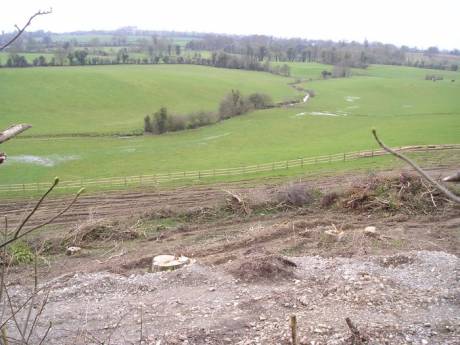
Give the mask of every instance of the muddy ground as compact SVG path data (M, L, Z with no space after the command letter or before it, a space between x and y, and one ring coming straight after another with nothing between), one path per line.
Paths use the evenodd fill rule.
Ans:
M49 321L53 322L46 344L290 344L289 316L296 315L298 322L298 340L300 344L460 344L460 208L435 195L430 188L417 191L415 204L403 198L397 204L389 203L384 193L372 198L355 187L365 176L346 175L341 177L323 177L306 183L318 190L311 201L300 206L283 203L279 196L287 187L272 183L254 186L245 183L178 189L169 191L129 192L87 196L60 224L44 231L29 241L29 245L42 249L38 269L39 285L43 290L35 301L38 311L40 300L49 295L39 323L40 332L45 332ZM33 279L33 265L15 265L10 268L7 285L14 304L18 305L30 295ZM193 259L193 263L174 272L149 273L152 257L159 254L185 255ZM414 181L407 182L397 171L382 174L384 181L390 181L399 196L407 192ZM16 223L24 202L1 204L0 209ZM44 219L63 203L62 198L48 202L35 221ZM71 244L81 246L82 251L74 256L65 256L65 247ZM359 338L354 338L345 321L348 316L361 333ZM323 195L339 192L338 200L325 204ZM225 190L231 190L245 202L244 207L236 203ZM19 314L18 323L25 319L25 313ZM14 335L14 326L10 323L10 335ZM365 230L369 225L375 227L375 231Z

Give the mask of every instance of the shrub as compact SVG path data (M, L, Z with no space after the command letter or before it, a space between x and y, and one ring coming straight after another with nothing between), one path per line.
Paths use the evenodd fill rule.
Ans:
M148 133L152 133L153 132L153 128L150 116L148 115L146 115L144 119L144 132Z
M338 198L338 194L335 192L331 192L324 195L321 200L321 206L324 207L329 207L333 205L336 201Z
M153 128L153 132L160 134L166 132L167 128L167 119L168 115L167 108L163 107L160 110L154 114L153 119L153 125L152 123Z
M34 257L34 255L31 249L28 245L27 243L20 241L15 241L8 249L8 251L11 258L11 263L16 264L29 263L33 261Z
M172 115L167 115L166 131L179 131L183 130L187 128L187 121L185 117L181 115L174 114Z
M269 95L261 93L254 93L250 95L249 94L248 101L254 109L265 109L270 107L274 105L273 104L271 97Z
M218 118L216 114L211 112L199 111L200 112L191 113L191 114L187 116L188 121L187 126L187 128L190 129L201 127L212 124L217 122Z
M298 207L304 206L312 203L314 199L313 194L306 186L300 183L295 183L287 185L284 190L279 193L278 198L279 202Z
M351 75L351 71L349 67L348 66L338 65L333 66L332 77L337 78L341 78L350 77Z
M249 102L246 101L242 95L239 90L233 90L228 94L224 98L220 103L219 110L219 116L222 120L226 119L246 113L250 109Z

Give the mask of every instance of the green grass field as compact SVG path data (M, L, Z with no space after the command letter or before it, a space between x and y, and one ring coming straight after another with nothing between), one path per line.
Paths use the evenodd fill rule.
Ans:
M57 175L64 179L92 178L160 173L177 171L222 168L374 148L375 144L370 135L370 129L375 126L387 143L392 146L426 144L460 143L460 73L436 71L449 77L437 82L425 81L423 76L434 71L389 66L372 66L360 76L344 79L316 80L304 82L303 86L316 91L316 97L301 105L258 111L204 128L159 136L121 137L42 137L17 139L1 145L11 158L2 167L2 184L46 181ZM0 70L0 126L4 127L13 122L30 122L35 126L27 135L127 131L142 127L142 116L162 105L181 112L203 109L215 109L221 96L231 88L239 88L242 92L260 91L269 93L276 99L293 97L298 94L286 84L298 78L310 79L328 67L316 64L292 65L292 78L278 77L265 73L218 69L195 66L125 66L50 68ZM359 168L361 161L348 162L349 167Z
M144 116L157 111L159 107L166 106L173 112L181 113L202 110L216 110L222 97L232 89L238 89L247 94L258 91L269 93L278 101L295 97L297 93L287 85L287 79L265 73L179 65L119 65L115 66L99 66L19 69L0 69L0 125L4 127L9 123L24 122L33 124L34 128L26 133L30 135L57 134L129 132L142 129Z

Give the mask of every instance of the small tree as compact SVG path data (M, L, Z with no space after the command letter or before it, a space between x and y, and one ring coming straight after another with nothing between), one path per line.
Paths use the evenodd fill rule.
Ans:
M159 111L154 114L154 128L158 134L161 134L167 131L167 124L168 112L166 107L161 107Z
M146 115L144 119L144 132L148 133L152 133L153 132L153 128L151 118L149 115Z
M227 94L221 102L219 108L219 115L221 120L226 119L243 114L249 110L249 106L248 102L244 99L239 90L233 90L228 94Z

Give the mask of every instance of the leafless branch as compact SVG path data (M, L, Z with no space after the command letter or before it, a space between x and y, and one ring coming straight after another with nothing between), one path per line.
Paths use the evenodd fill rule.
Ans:
M43 194L34 207L30 213L25 217L24 218L22 222L20 223L15 231L13 238L14 239L18 238L19 233L28 221L38 209L44 200L52 191L58 184L60 179L56 178L55 179L53 183L47 191Z
M394 155L407 163L411 166L425 179L439 191L444 194L447 198L456 203L460 203L460 197L452 193L452 192L432 178L421 168L414 162L402 154L395 151L389 147L384 144L378 137L375 129L373 129L372 132L375 139L380 146L386 151Z
M51 223L62 215L70 209L75 203L79 197L84 191L84 188L80 189L80 190L75 196L73 200L61 211L54 216L42 223L27 230L20 234L19 233L28 220L36 211L43 200L56 185L57 185L56 180L59 181L56 178L55 182L39 201L32 211L30 212L26 218L26 222L23 221L16 231L14 236L10 239L0 244L0 249L5 246L25 236L30 233Z
M0 132L0 144L14 137L28 129L32 127L31 125L27 124L20 124L18 125L13 125L8 128L2 132Z
M50 330L52 326L52 322L50 320L49 325L44 335L43 335L41 340L39 344L40 345L44 342L47 337Z
M40 10L38 11L30 17L26 24L21 28L17 25L15 25L15 27L18 31L8 42L1 46L0 47L0 52L9 46L20 37L29 25L31 25L32 21L37 17L42 15L46 15L52 13L52 9L50 8L49 10L43 11Z

